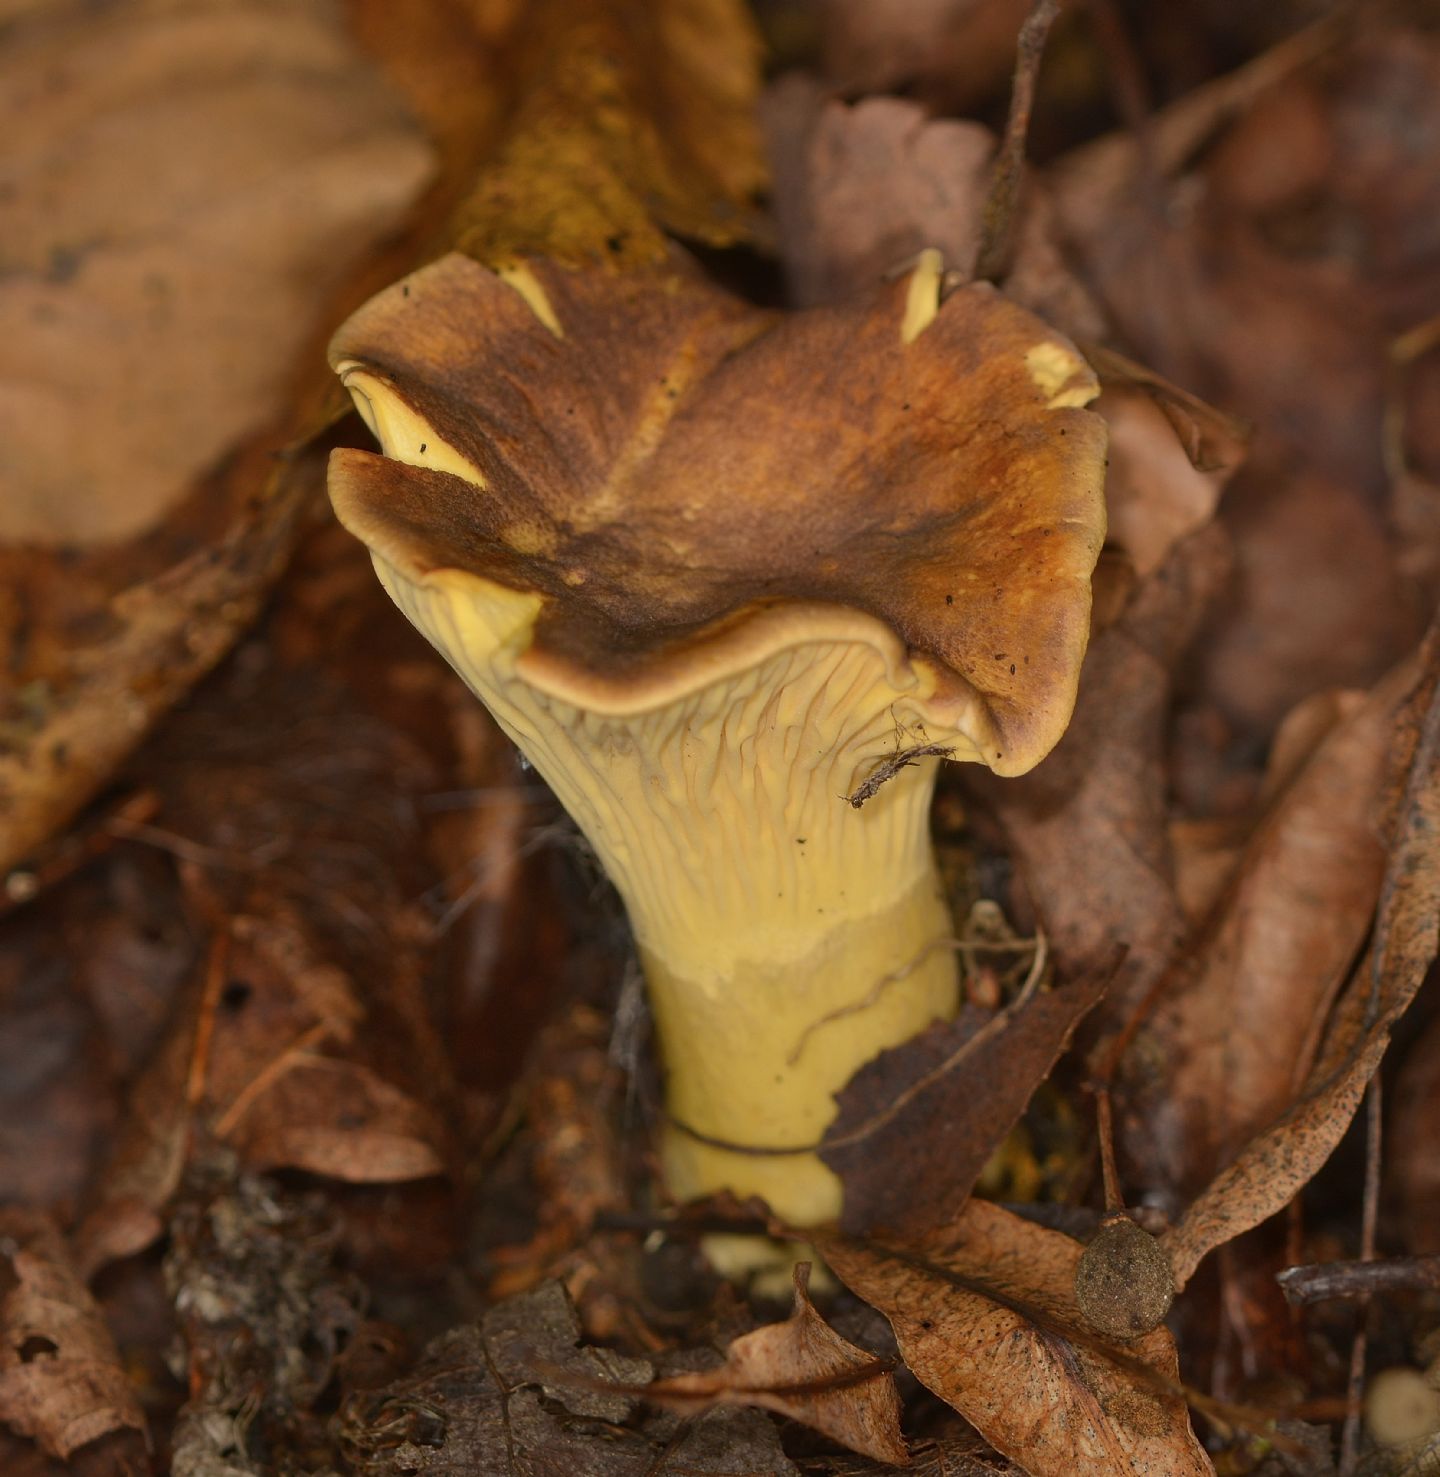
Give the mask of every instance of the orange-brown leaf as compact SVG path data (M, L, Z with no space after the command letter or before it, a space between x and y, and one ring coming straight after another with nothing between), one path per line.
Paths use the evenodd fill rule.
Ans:
M643 1393L650 1400L691 1412L721 1405L751 1405L774 1411L811 1427L856 1452L901 1466L911 1461L899 1427L900 1401L888 1363L849 1343L831 1328L813 1307L808 1295L809 1265L803 1262L795 1268L795 1304L786 1322L767 1325L732 1341L723 1365L713 1370L675 1375L648 1385Z
M826 1236L821 1243L832 1270L855 1292L883 1312L893 1325L907 1365L925 1385L965 1416L994 1447L1036 1477L1117 1477L1121 1474L1208 1477L1214 1470L1191 1430L1184 1400L1176 1392L1176 1353L1169 1333L1162 1327L1128 1346L1117 1362L1092 1335L1070 1336L1084 1326L1074 1293L1074 1278L1082 1247L1068 1237L1035 1225L986 1202L971 1201L956 1221L918 1246L902 1249ZM1153 1380L1138 1377L1137 1364L1153 1370Z

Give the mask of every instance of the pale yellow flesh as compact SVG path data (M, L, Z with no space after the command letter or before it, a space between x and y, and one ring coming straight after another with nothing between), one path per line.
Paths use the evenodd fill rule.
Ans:
M864 1062L954 1011L957 984L949 920L933 865L927 825L936 759L903 768L858 810L845 799L889 754L927 739L913 724L924 672L896 673L889 651L863 640L798 642L653 711L615 716L586 711L541 691L516 670L530 642L539 600L454 571L414 581L377 557L377 570L397 604L453 665L535 765L595 848L626 904L647 978L666 1077L668 1120L661 1144L667 1187L679 1201L719 1191L762 1196L780 1218L799 1226L832 1220L840 1213L841 1184L813 1151L836 1113L834 1096Z

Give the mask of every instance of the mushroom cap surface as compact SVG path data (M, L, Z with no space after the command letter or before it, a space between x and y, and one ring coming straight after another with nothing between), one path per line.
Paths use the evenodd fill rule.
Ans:
M647 713L795 644L866 640L883 650L923 715L923 741L1014 775L1047 754L1068 723L1088 634L1091 573L1104 536L1104 422L1083 406L1098 392L1093 374L1063 337L983 284L941 295L938 258L845 304L777 315L735 299L678 258L665 274L574 270L537 260L499 273L452 254L398 282L352 315L329 351L386 454L333 452L329 488L339 519L403 579L463 594L486 585L534 598L534 623L515 669L528 683L585 711Z

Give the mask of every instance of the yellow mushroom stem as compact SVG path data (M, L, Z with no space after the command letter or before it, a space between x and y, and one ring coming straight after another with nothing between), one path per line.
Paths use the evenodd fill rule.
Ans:
M841 1184L814 1152L836 1112L835 1096L863 1063L953 1012L957 998L951 924L934 865L927 818L938 758L928 756L901 768L857 810L846 798L898 751L928 742L914 705L932 696L930 675L878 621L857 612L831 611L819 634L812 618L779 616L750 666L717 659L710 681L701 676L642 711L603 711L525 664L541 599L450 569L415 579L377 556L376 568L395 601L451 662L539 771L595 848L628 909L650 994L667 1083L662 1156L668 1189L680 1201L723 1190L762 1197L792 1225L818 1224L839 1216Z

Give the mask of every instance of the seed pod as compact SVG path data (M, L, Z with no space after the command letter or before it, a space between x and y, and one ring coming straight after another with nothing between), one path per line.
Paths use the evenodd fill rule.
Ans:
M1082 1315L1096 1333L1113 1340L1128 1341L1141 1337L1161 1324L1174 1299L1174 1281L1169 1259L1153 1236L1149 1235L1123 1211L1106 1215L1097 1233L1081 1255L1076 1271L1075 1294Z

